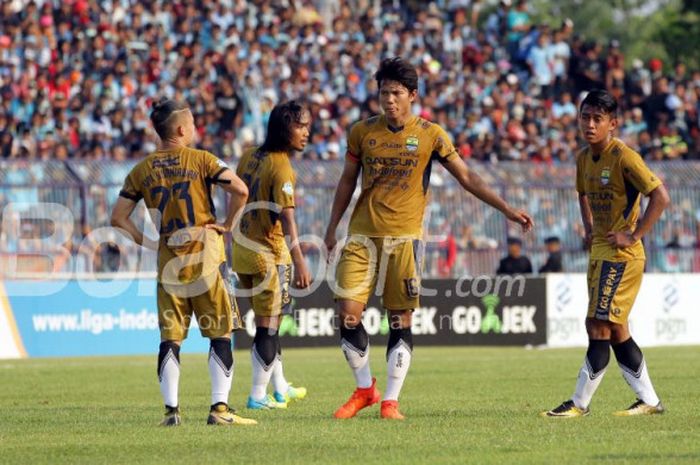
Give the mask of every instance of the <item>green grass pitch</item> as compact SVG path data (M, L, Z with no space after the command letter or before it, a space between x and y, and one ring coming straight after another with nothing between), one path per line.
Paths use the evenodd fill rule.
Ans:
M161 464L189 463L340 464L434 463L439 464L700 464L700 418L699 413L700 347L653 348L644 350L652 378L669 412L661 417L613 418L612 411L626 407L635 399L612 358L608 371L592 404L590 417L566 420L539 418L538 413L570 397L585 350L527 350L519 348L430 348L417 346L401 400L407 422L380 421L378 405L365 410L352 420L333 421L331 414L350 395L354 381L338 348L286 350L284 354L288 379L309 388L308 398L285 411L241 412L259 420L258 427L213 427L205 425L209 401L209 383L205 355L183 355L180 394L184 420L181 428L157 428L162 412L155 370L155 356L129 357L13 360L0 362L0 464L146 463ZM232 406L243 407L250 384L249 352L237 351ZM381 389L385 384L384 347L372 347L372 366Z

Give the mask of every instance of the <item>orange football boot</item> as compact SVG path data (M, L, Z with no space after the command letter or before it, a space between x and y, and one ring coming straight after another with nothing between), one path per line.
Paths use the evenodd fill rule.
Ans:
M399 405L398 401L394 400L386 400L381 402L381 407L380 414L382 419L403 420L406 418L399 410Z
M362 409L370 406L380 401L380 394L376 387L376 378L372 378L372 383L370 387L366 388L357 388L353 393L349 400L344 404L334 413L334 417L338 419L348 419L353 417Z

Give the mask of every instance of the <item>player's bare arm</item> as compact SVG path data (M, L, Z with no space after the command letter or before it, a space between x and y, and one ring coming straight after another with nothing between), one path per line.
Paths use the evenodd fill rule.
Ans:
M649 204L643 216L638 223L635 231L619 231L617 232L609 231L606 236L608 243L612 246L619 248L623 248L631 246L644 237L658 220L671 201L668 192L664 186L660 185L649 194Z
M584 245L586 250L590 251L592 245L593 233L593 221L592 212L589 201L587 195L583 193L579 193L579 202L581 217L584 227L585 236L584 237Z
M298 232L294 216L294 208L289 207L282 209L280 218L284 235L289 237L290 241L290 253L294 266L294 285L298 288L307 288L311 283L311 275L307 266L301 247L298 236Z
M454 157L443 165L460 184L464 189L471 193L484 202L502 212L509 220L519 224L524 232L530 231L534 224L531 216L522 210L518 210L513 208L484 182L482 178L473 171L468 169L462 158Z
M148 247L157 250L157 246L151 243L150 241L144 244L144 235L136 226L130 218L130 216L135 208L137 203L132 200L120 196L117 201L111 216L111 224L112 226L123 230L130 234L131 238L139 245Z
M357 183L361 165L357 162L346 158L344 168L335 195L332 207L330 220L326 232L324 242L329 251L333 249L337 243L336 234L337 227L350 202Z
M222 224L211 224L206 226L207 228L214 229L221 233L230 232L233 226L238 219L245 205L248 198L248 188L244 183L232 170L227 169L218 176L217 180L217 184L223 188L227 192L232 195L228 207L226 221Z

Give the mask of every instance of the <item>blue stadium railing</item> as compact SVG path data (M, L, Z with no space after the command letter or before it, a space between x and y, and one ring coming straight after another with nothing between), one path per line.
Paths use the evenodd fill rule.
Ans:
M42 201L66 206L73 214L71 241L64 246L74 254L73 267L78 270L91 268L87 262L95 257L80 256L78 249L85 235L97 228L109 225L109 215L124 179L134 163L94 160L59 162L14 161L4 160L0 162L0 206L3 212L3 229L0 233L0 264L6 263L6 257L22 252L24 271L45 271L48 261L42 256L56 253L39 244L24 244L24 250L18 250L18 242L8 233L12 218L5 218L5 206L10 203L21 204L25 210ZM470 275L492 274L505 251L505 240L508 235L520 235L516 226L507 223L502 215L463 191L444 169L435 166L431 180L431 198L427 209L426 228L428 242L424 273L425 277L452 277ZM581 228L574 184L575 169L573 165L548 166L540 164L513 163L485 164L470 162L470 166L514 205L524 208L535 216L536 228L532 233L522 236L525 254L530 256L535 271L547 260L543 239L553 235L561 238L565 271L583 272L586 268L586 255L581 248ZM649 270L664 272L700 272L700 162L660 162L650 166L664 181L674 202L645 240ZM302 234L323 235L334 193L342 168L342 162L294 161L298 173L297 202L297 220ZM150 271L154 266L152 259L144 263L136 246L126 247L122 270ZM23 221L20 227L22 238L45 237L55 227L44 221ZM214 200L219 215L225 213L225 194L217 189ZM135 213L138 224L145 222L145 209L139 208ZM308 255L314 267L318 264L318 254L309 249ZM452 258L445 240L448 234L454 239ZM94 248L83 247L82 255Z

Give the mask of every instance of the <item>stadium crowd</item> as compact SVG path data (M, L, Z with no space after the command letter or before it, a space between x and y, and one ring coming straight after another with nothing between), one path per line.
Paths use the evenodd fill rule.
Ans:
M345 130L353 121L379 112L373 73L382 57L393 54L407 57L421 70L417 113L448 128L462 157L483 160L530 160L543 163L570 162L577 147L576 106L582 90L605 86L621 99L624 121L619 135L651 160L700 157L700 70L686 70L684 65L625 59L616 40L604 44L587 39L568 18L555 27L534 24L528 1L439 0L434 2L362 0L184 0L171 2L158 0L0 0L0 157L54 159L78 158L119 160L142 156L154 147L155 140L148 123L149 104L160 95L188 100L195 114L200 133L200 145L226 158L238 158L245 146L261 142L269 111L280 100L302 97L310 103L314 117L313 140L304 157L312 159L338 159L344 156Z

